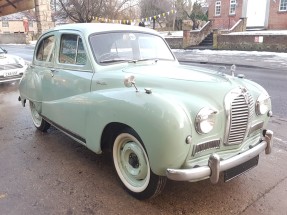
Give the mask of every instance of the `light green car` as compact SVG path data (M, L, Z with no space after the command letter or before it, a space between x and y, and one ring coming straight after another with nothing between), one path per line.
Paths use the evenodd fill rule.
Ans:
M28 99L34 124L38 130L45 132L52 125L96 153L112 152L115 169L123 186L130 194L139 199L146 199L158 195L163 189L167 179L193 182L209 178L213 184L218 182L220 172L224 173L224 180L227 181L257 165L260 153L264 151L267 155L271 152L273 132L266 129L268 120L272 114L270 96L260 85L243 78L197 67L180 65L165 41L158 33L147 28L112 24L70 24L51 29L40 37L36 45L33 60L23 77L19 87L20 95L19 99L24 106Z

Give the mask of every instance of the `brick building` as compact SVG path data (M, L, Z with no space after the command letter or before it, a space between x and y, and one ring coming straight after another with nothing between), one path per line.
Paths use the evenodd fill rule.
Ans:
M222 29L229 29L242 17L247 17L247 27L252 28L259 28L270 29L283 30L287 29L287 0L209 0L209 19L213 19L214 23L213 28Z
M269 19L268 28L271 29L287 29L287 0L275 0L277 1L272 0L270 4Z

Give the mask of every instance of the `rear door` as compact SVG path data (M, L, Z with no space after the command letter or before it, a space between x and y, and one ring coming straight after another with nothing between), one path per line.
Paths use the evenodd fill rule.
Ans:
M29 92L29 99L39 106L41 106L41 102L43 101L43 78L54 66L54 62L55 54L54 50L55 46L55 32L51 32L47 34L46 34L39 39L39 41L36 46L36 50L34 55L32 64L29 66L28 70L32 72L26 72L26 80L29 80L29 84L25 87L27 87L27 92Z
M91 81L93 73L89 57L86 52L87 45L80 34L81 33L68 31L68 32L62 31L64 32L58 32L55 53L55 65L47 71L43 78L43 115L51 121L57 126L73 137L85 144L86 106L84 106L88 103L87 96L90 91Z

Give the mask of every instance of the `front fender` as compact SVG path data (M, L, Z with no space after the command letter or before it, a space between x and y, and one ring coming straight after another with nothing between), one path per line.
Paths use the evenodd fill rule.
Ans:
M136 131L142 140L148 154L152 170L155 174L164 175L167 168L178 168L182 166L187 156L191 146L185 142L186 137L192 133L191 127L191 123L186 113L178 101L164 97L157 93L147 94L143 92L135 92L134 90L126 89L125 90L113 91L92 92L89 96L89 104L87 112L87 146L92 150L96 152L101 152L100 143L102 133L106 125L112 122L118 122L128 125Z

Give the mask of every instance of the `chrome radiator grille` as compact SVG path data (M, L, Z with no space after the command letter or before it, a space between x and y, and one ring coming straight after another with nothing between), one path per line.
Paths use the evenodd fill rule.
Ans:
M249 121L251 121L253 116L254 116L255 112L255 103L253 98L248 92L249 107Z
M230 127L228 138L226 144L229 145L241 144L245 136L247 130L249 118L251 117L249 106L250 105L251 107L254 106L254 102L251 96L248 95L248 100L246 99L244 95L240 94L242 95L237 96L232 102L231 106ZM251 105L252 100L253 101L253 105Z

